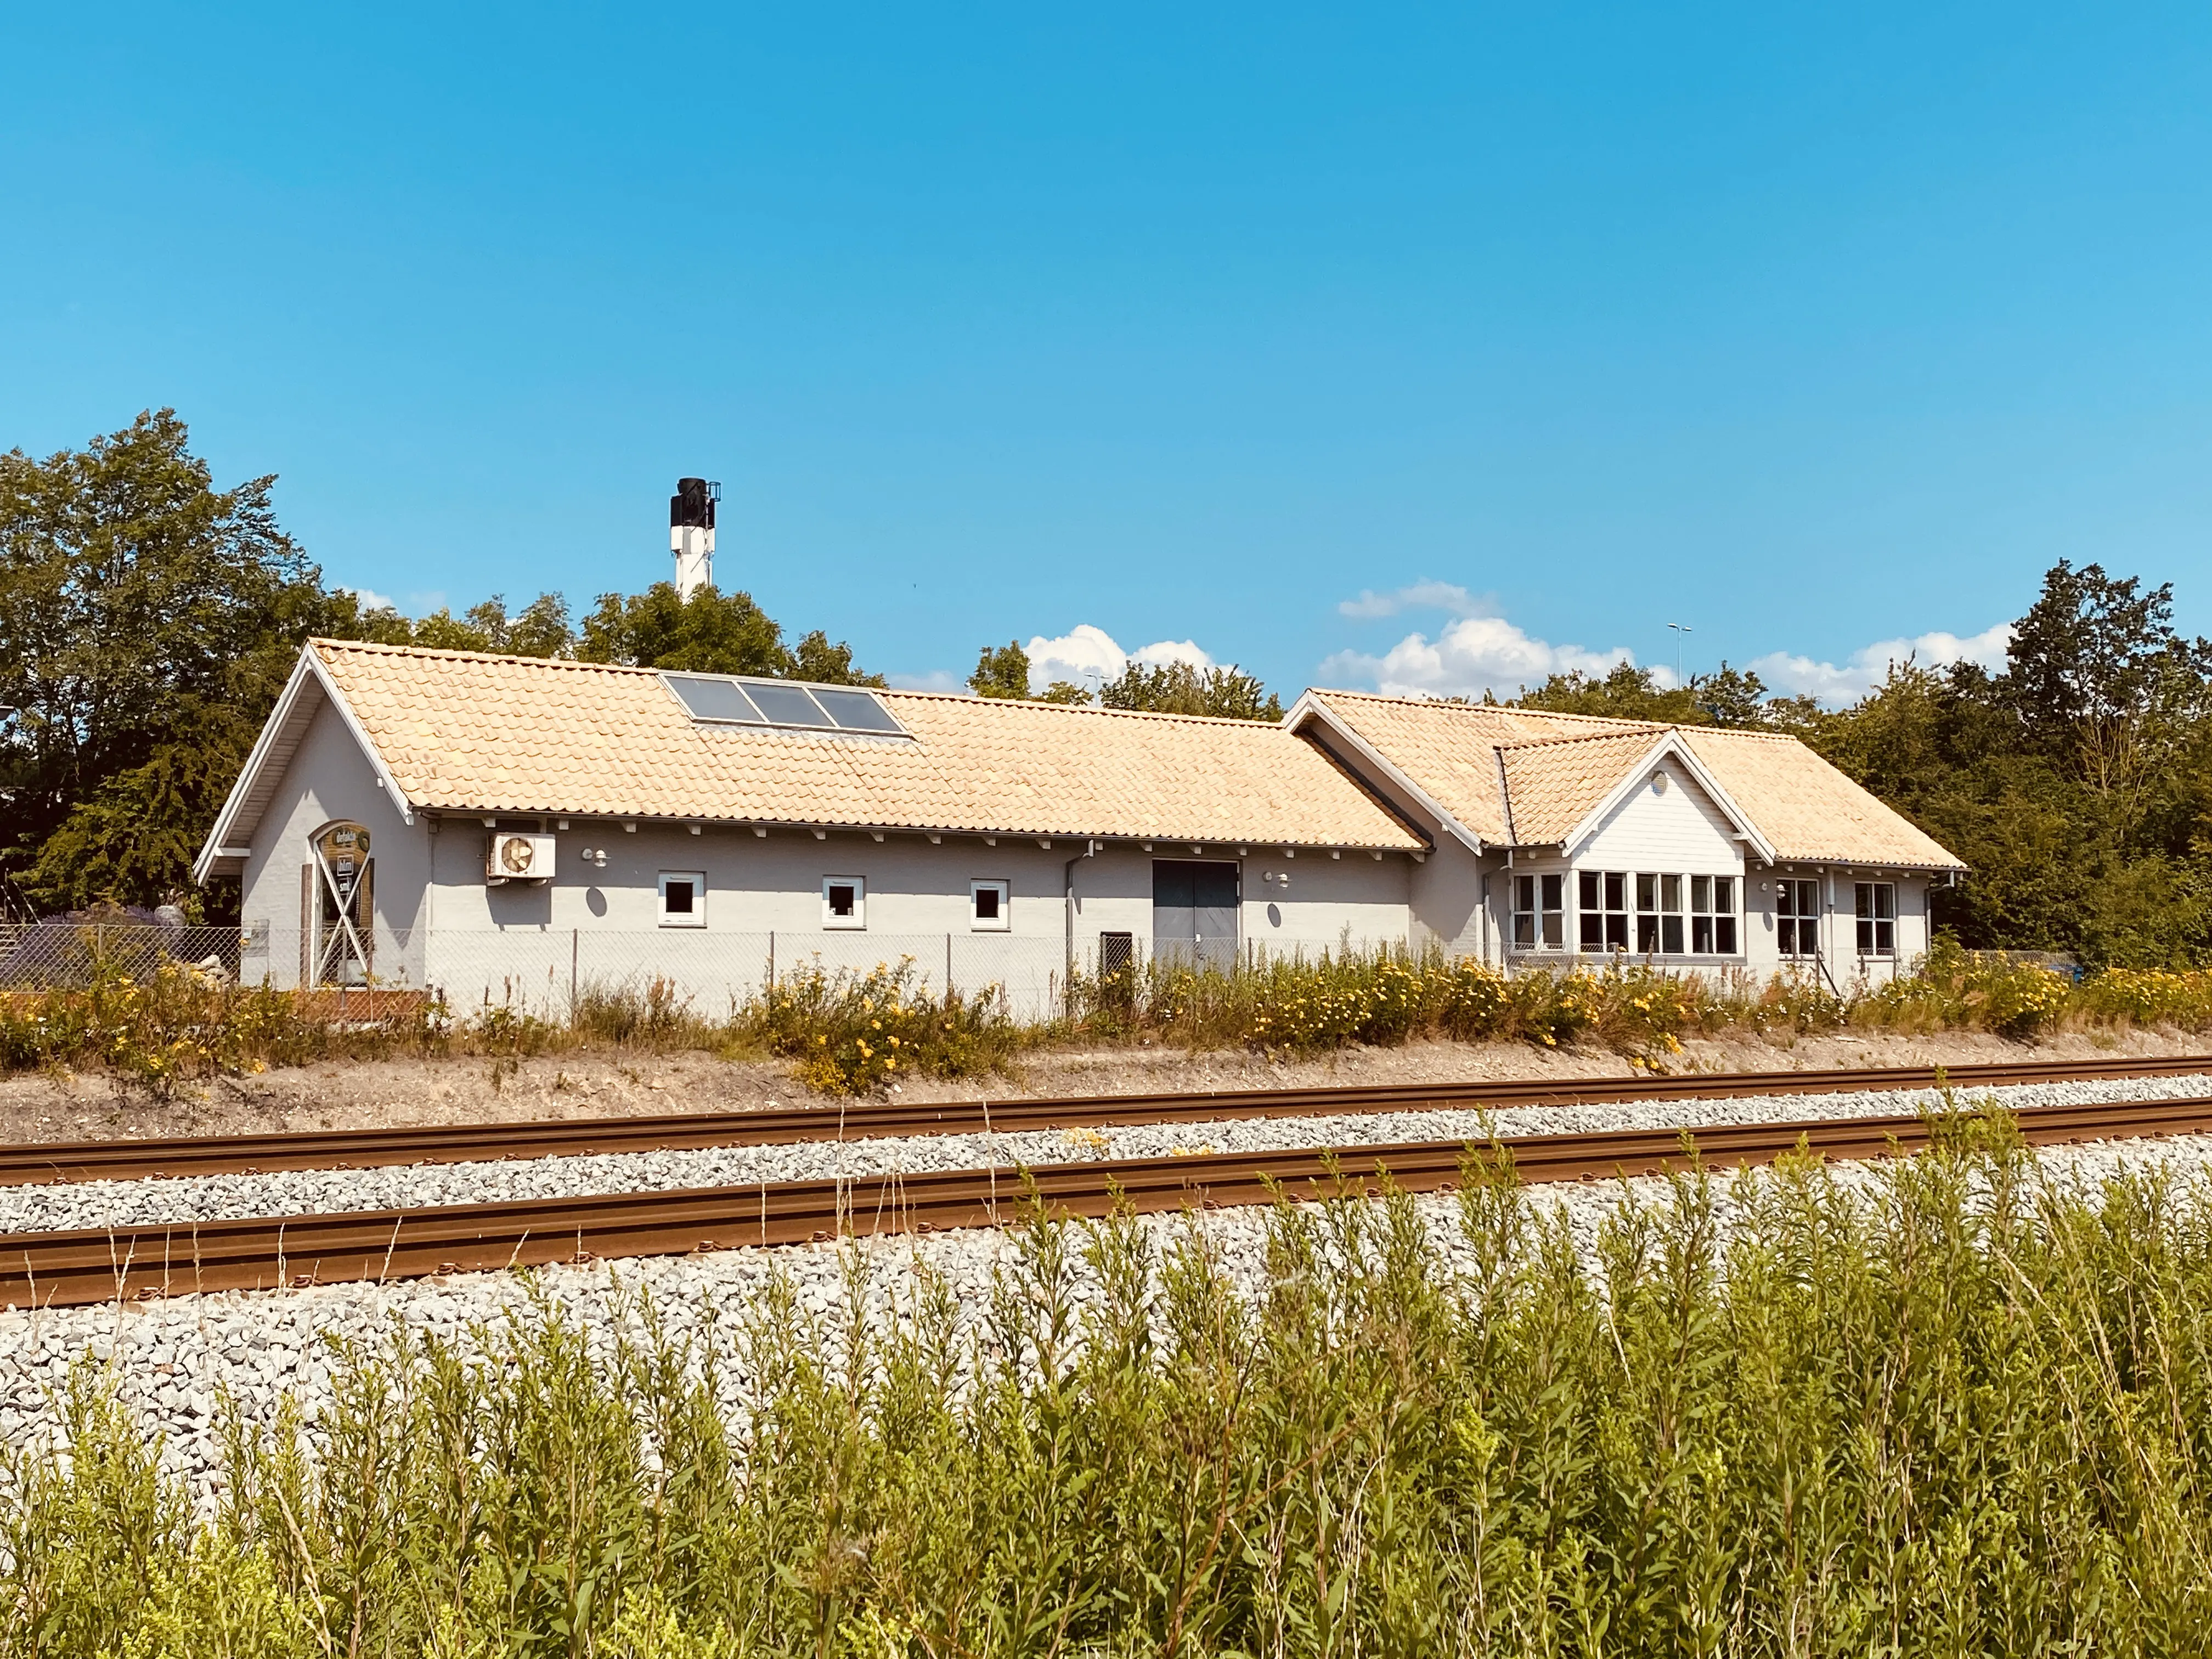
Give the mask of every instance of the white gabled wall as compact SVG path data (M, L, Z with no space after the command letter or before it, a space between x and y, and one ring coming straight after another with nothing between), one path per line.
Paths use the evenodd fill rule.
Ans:
M369 830L374 874L371 896L378 935L379 978L420 985L423 966L420 933L429 879L428 843L422 818L410 825L398 802L379 782L374 769L336 708L324 699L285 769L252 836L241 880L241 915L250 939L258 938L252 924L265 923L269 946L264 968L271 983L287 988L299 983L303 915L302 872L311 863L310 840L333 821L353 821ZM241 969L249 979L260 979L263 958L249 955Z
M1658 763L1581 841L1566 851L1574 868L1708 874L1739 874L1745 860L1733 825L1680 761L1669 757ZM1663 791L1654 781L1662 776L1667 781Z

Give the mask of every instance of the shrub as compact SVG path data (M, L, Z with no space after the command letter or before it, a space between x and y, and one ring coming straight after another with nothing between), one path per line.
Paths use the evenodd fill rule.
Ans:
M915 962L908 957L896 965L880 964L866 975L847 970L827 973L817 964L789 974L736 1014L734 1024L773 1053L795 1061L801 1081L823 1092L848 1095L872 1092L915 1073L947 1077L978 1074L1003 1065L1023 1041L1023 1033L1006 1013L1003 996L994 986L964 999L954 994L934 999L918 985Z

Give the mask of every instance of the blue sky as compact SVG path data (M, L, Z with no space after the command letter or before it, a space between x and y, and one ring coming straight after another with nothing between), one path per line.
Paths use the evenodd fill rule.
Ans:
M796 630L821 625L901 680L963 677L982 642L1043 636L1077 667L1118 647L1186 641L1290 689L1318 680L1462 690L1625 653L1671 668L1680 622L1686 670L1759 660L1775 680L1845 696L1896 640L1988 654L2059 557L2175 581L2183 623L2212 630L2212 13L2201 7L1123 8L1077 18L1021 9L137 8L19 10L0 64L0 443L46 453L173 404L223 479L276 471L281 515L335 579L422 608L556 586L576 602L665 576L665 498L679 472L725 482L720 574Z

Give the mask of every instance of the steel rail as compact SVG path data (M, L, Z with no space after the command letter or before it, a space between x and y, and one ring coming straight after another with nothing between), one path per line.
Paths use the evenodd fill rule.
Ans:
M630 1257L1001 1224L1022 1213L1031 1193L1052 1214L1097 1217L1121 1200L1140 1212L1265 1204L1277 1198L1374 1188L1385 1177L1407 1191L1436 1192L1458 1182L1466 1150L1459 1141L1087 1162L1017 1170L968 1170L325 1215L204 1222L0 1237L0 1301L13 1306L67 1306L213 1291L257 1290ZM1828 1159L1868 1159L1925 1146L1930 1128L1924 1118L1893 1115L1515 1138L1506 1141L1520 1180L1532 1183L1591 1181L1679 1170L1694 1157L1716 1168L1764 1164L1802 1146ZM2025 1139L2037 1145L2212 1132L2212 1099L2033 1109L2015 1115Z
M292 1170L383 1167L862 1139L1399 1112L1920 1089L1947 1083L1960 1090L2044 1082L2100 1082L2212 1071L2212 1054L2075 1061L2050 1060L1927 1066L1340 1086L925 1103L875 1101L750 1112L521 1121L145 1139L31 1143L0 1148L0 1186Z

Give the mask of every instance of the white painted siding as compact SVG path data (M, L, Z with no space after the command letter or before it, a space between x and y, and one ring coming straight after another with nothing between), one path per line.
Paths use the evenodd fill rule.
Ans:
M250 953L240 967L247 977L258 980L264 971L272 984L289 988L300 981L303 908L301 872L312 861L309 842L317 831L336 820L356 822L369 830L374 875L372 889L380 976L422 984L422 964L418 932L428 890L428 848L422 819L409 826L397 802L380 786L370 763L333 707L325 702L313 719L252 841L241 881L241 915L252 939L254 921L266 923L267 957Z
M1744 857L1732 825L1686 770L1670 757L1653 769L1668 781L1662 793L1647 776L1569 853L1575 868L1733 875L1741 872Z
M710 1013L763 983L772 959L780 975L818 959L826 969L866 969L910 956L932 987L1000 984L1032 1012L1061 985L1070 951L1087 971L1104 933L1128 933L1141 960L1152 951L1153 858L1200 856L1241 865L1241 940L1251 953L1405 945L1410 934L1409 860L1370 854L1209 847L1195 856L1182 844L1103 843L1085 857L1086 841L971 836L872 835L702 824L696 836L682 824L541 817L556 847L550 881L488 885L483 872L492 832L478 817L443 812L405 824L336 712L326 708L313 720L253 840L243 880L243 916L269 923L270 978L283 986L298 980L301 878L313 834L335 818L358 821L372 830L377 921L392 937L375 963L380 981L441 987L458 1013L490 1000L558 1012L583 986L667 976ZM657 891L664 872L704 876L704 927L661 927ZM822 884L830 876L857 877L866 884L865 928L825 928ZM1010 890L1006 929L977 929L971 921L970 883L1003 880ZM1261 880L1265 870L1290 874L1288 884ZM503 825L541 815L500 814Z

